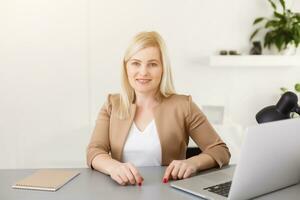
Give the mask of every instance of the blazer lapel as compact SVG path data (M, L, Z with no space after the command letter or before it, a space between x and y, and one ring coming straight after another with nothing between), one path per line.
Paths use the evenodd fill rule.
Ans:
M165 157L167 150L165 147L171 144L168 144L166 136L167 135L161 134L166 132L165 131L164 128L167 126L164 126L164 121L165 117L163 112L162 111L162 105L159 105L155 107L154 112L154 118L157 130L158 135L160 140L161 148L161 159L162 165L166 165L166 159Z
M122 120L119 120L119 123L117 127L116 128L118 133L117 134L117 142L116 147L118 147L117 151L115 153L114 157L118 160L122 160L122 155L124 146L130 129L134 119L136 109L136 105L135 104L131 104L130 113L130 117L127 118Z

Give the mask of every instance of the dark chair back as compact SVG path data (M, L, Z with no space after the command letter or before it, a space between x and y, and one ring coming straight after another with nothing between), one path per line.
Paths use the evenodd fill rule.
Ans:
M201 153L201 150L197 147L188 147L186 153L186 159L190 158L191 157L192 157Z

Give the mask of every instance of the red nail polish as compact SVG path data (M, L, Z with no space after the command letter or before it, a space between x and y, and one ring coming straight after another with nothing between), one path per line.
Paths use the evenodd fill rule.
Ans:
M142 182L138 182L138 186L142 186Z
M163 178L163 183L167 183L168 181L168 179L167 178Z

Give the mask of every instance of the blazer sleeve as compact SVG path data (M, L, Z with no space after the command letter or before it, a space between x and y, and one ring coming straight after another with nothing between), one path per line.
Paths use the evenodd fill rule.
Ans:
M86 157L87 161L87 165L91 168L93 168L92 166L92 162L95 157L100 154L106 154L108 155L110 151L109 132L110 117L112 108L110 100L110 96L109 94L107 100L104 104L100 110L96 122L89 144L88 144Z
M192 100L191 96L189 96L189 110L188 115L186 118L188 131L190 135L195 142L199 147L201 149L202 153L210 155L217 163L221 167L229 163L230 157L231 156L229 150L227 146L221 139L209 122L206 117L199 108Z

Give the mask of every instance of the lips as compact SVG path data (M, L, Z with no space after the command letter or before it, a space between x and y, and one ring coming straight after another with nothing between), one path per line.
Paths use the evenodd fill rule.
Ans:
M136 80L138 83L145 84L151 81L151 79L136 79Z

